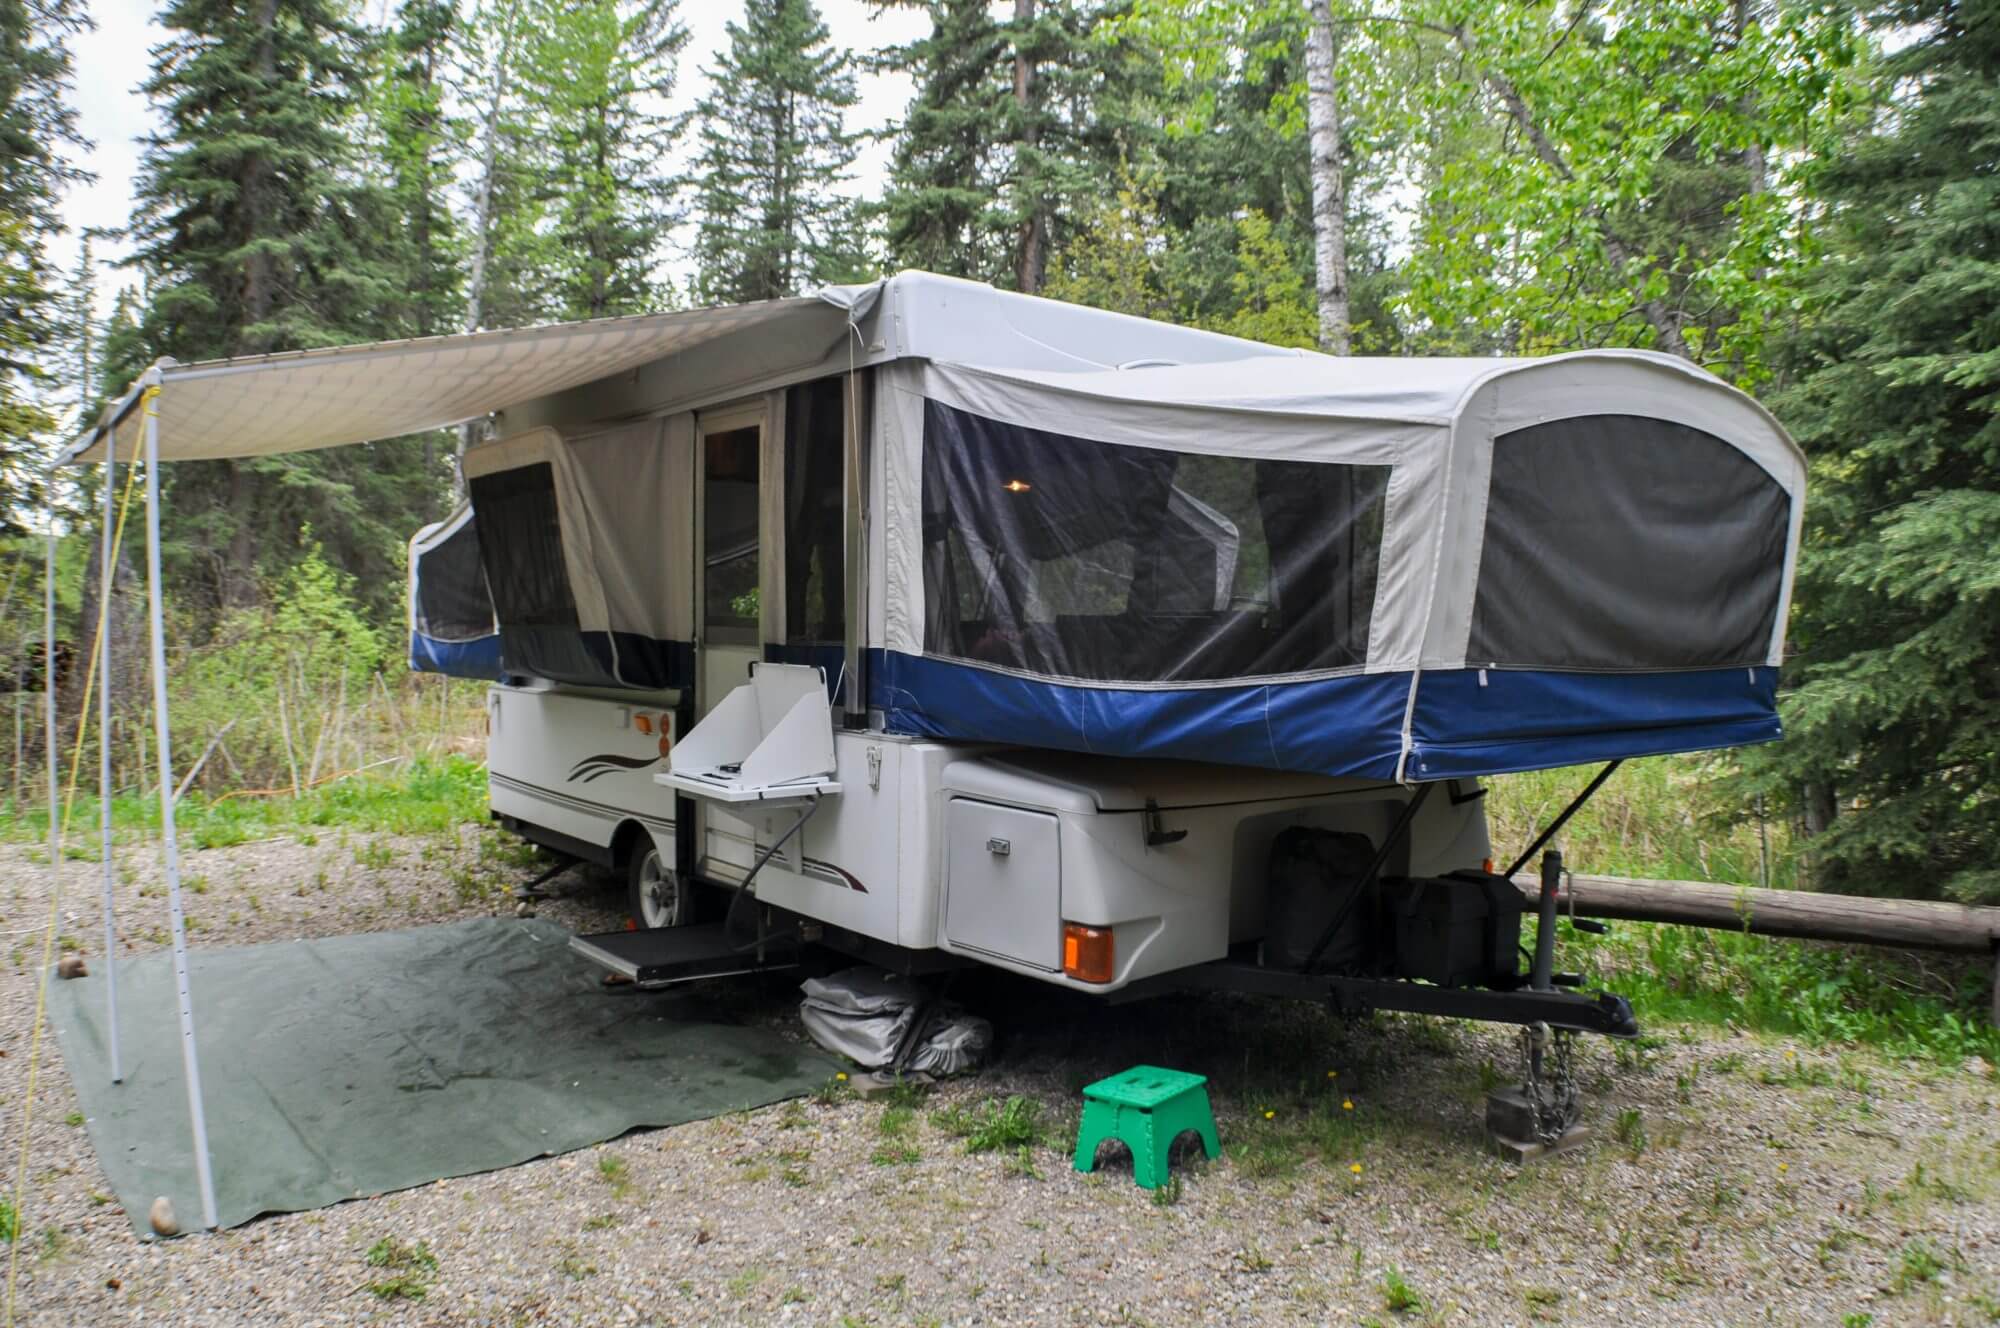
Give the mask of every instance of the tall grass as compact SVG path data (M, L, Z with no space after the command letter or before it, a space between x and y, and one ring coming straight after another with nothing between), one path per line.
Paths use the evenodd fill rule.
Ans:
M1665 924L1613 923L1610 936L1597 937L1562 929L1560 965L1631 999L1642 1020L1729 1026L1827 1043L1872 1045L1892 1054L1953 1062L1975 1054L2000 1063L2000 1033L1985 1018L1991 960L1799 941ZM1726 756L1651 758L1626 763L1556 838L1569 870L1579 873L1793 888L1799 879L1797 844L1788 824L1762 824L1715 793L1728 767ZM1494 778L1486 802L1496 859L1512 859L1590 781L1590 769L1568 769Z
M216 797L191 790L175 808L180 838L197 848L223 847L319 827L340 827L399 834L440 833L467 822L487 819L487 791L484 765L466 756L451 752L441 757L418 756L304 791L300 796L245 797L226 792ZM112 799L114 832L120 840L158 836L160 825L159 799L150 793L122 793ZM99 802L93 793L79 792L71 817L66 855L93 858L98 848ZM47 839L46 806L37 806L0 820L0 838L39 845Z
M1717 794L1716 789L1731 768L1726 754L1628 760L1572 819L1555 841L1571 870L1593 874L1706 881L1790 889L1798 882L1797 857L1789 823L1759 823L1753 812ZM1567 768L1498 777L1488 781L1487 814L1496 857L1504 868L1590 782L1594 768Z

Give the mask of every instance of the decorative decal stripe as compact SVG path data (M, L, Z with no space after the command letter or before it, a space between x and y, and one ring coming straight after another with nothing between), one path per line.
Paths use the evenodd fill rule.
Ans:
M868 890L853 874L834 864L806 857L803 861L806 867L818 869L823 872L837 875L841 880L837 882L830 881L826 883L841 885L857 893L868 894Z
M675 827L675 821L620 807L579 798L489 771L489 782L504 787L517 794L585 813L596 813L619 819L637 820L656 829L671 832Z
M581 777L582 782L588 783L606 774L618 772L632 772L646 769L659 763L662 758L656 756L644 758L631 757L614 754L599 754L582 758L571 770L566 778L567 782L575 782Z

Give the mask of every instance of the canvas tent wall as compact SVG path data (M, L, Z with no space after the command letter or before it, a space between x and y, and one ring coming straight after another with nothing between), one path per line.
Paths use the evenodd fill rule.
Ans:
M855 388L848 520L864 527L849 560L858 579L844 656L864 675L871 718L891 732L1424 780L1775 738L1775 681L1802 512L1804 462L1780 428L1751 400L1689 364L1637 351L1528 359L1337 360L912 273L810 299L151 370L162 457L247 455L359 441L486 415L505 438L469 460L481 532L538 530L559 577L499 576L497 544L481 539L508 669L597 685L677 686L695 612L677 541L688 538L685 492L645 468L671 457L673 422L705 406L837 377ZM71 448L83 460L135 428L131 397ZM782 655L799 637L767 607L762 643ZM602 435L603 468L584 461L586 436Z
M1748 398L1682 361L1641 352L1602 352L1528 360L1266 360L1077 373L907 361L880 371L877 392L879 614L871 629L870 699L892 731L1127 755L1203 759L1331 774L1433 779L1742 744L1778 737L1774 687L1802 512L1804 462L1781 428ZM1202 601L1172 509L1192 497L1235 528L1237 572L1230 595Z
M691 430L685 414L564 433L544 427L474 446L466 451L463 466L470 501L481 522L480 549L496 615L501 653L510 672L574 684L660 690L689 686L693 675Z
M502 675L498 628L481 558L477 526L472 509L463 505L445 520L422 528L409 543L409 661L411 669L459 677L498 680Z

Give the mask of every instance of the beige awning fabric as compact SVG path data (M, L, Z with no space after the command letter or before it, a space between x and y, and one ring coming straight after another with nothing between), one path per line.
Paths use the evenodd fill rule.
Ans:
M810 297L747 305L341 347L181 365L163 360L60 455L58 464L102 462L106 437L115 435L119 457L130 458L140 444L144 388L158 384L159 454L163 460L213 459L286 453L389 438L454 424L621 372L745 328L778 324L822 302Z

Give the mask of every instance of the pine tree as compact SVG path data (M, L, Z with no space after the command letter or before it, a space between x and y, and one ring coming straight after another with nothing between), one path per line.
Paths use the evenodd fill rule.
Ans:
M62 228L56 210L62 189L83 176L64 152L82 146L73 110L66 102L74 67L65 41L88 22L69 0L0 0L0 532L15 533L32 521L42 493L40 474L42 452L56 423L44 400L61 298L46 258L46 241Z
M654 273L662 239L677 219L673 207L674 184L665 167L679 133L678 121L661 116L656 106L675 90L677 57L688 39L674 0L536 0L529 7L519 70L526 115L542 140L549 227L544 254L552 265L550 289L555 317L574 319L630 314L658 307L660 296Z
M545 204L537 182L543 175L529 118L520 93L520 63L527 40L527 0L492 0L476 5L467 26L461 82L476 89L473 154L476 162L468 191L468 261L464 330L522 325L535 321L548 284L538 276L547 258L539 227Z
M729 44L710 73L713 90L699 105L701 149L696 163L699 219L696 290L705 303L733 303L780 298L820 282L854 280L867 274L854 204L841 190L858 149L844 126L844 112L857 102L852 56L831 46L829 32L810 0L748 0L743 24L728 24Z
M1105 41L1107 26L1132 7L1128 0L1093 5L1069 0L1016 0L1006 21L995 20L989 6L963 0L875 0L880 5L922 9L932 19L929 35L877 54L876 65L910 75L917 87L901 130L882 207L891 257L900 265L915 265L1036 293L1066 244L1110 219L1119 180L1149 175L1164 137L1159 97L1162 76L1157 54L1134 43Z
M998 203L1006 105L1011 93L1000 71L1010 49L987 0L878 0L878 8L914 8L928 13L932 31L906 45L882 50L873 61L875 67L910 77L916 92L895 134L888 184L881 205L890 264L991 282L1011 274L1013 248L1008 216Z
M168 33L145 85L165 128L148 141L137 190L135 261L149 280L142 330L146 358L168 354L182 361L335 344L397 333L405 273L382 236L394 205L355 165L356 90L364 86L365 41L336 0L266 0L248 7L222 0L175 0L160 18ZM253 600L260 576L273 574L303 554L308 523L329 554L355 572L376 613L391 621L401 600L399 567L404 540L435 506L440 477L425 471L421 447L405 442L230 462L182 463L169 470L168 554L199 607Z
M347 135L363 65L362 37L334 0L267 0L253 7L222 0L176 0L160 18L170 35L157 51L153 73L143 86L167 122L164 132L148 139L138 185L134 225L138 263L156 275L144 322L157 352L186 360L332 344L350 339L353 329L337 317L353 308L351 299L328 299L361 268L352 225L356 192L348 170L355 152Z
M2000 556L2000 23L1983 0L1910 0L1896 15L1923 35L1886 62L1886 85L1902 90L1881 129L1827 164L1821 181L1830 215L1829 246L1810 291L1823 312L1788 350L1795 383L1775 404L1815 462L1793 623L1785 741L1749 755L1758 790L1804 802L1813 821L1838 813L1808 844L1818 885L1864 893L1941 894L1967 901L2000 902Z
M384 238L393 248L392 261L402 274L399 322L411 335L426 336L454 329L459 321L462 281L459 263L459 238L448 195L460 142L459 131L446 112L444 81L458 36L458 13L451 0L403 0L396 28L381 39L382 61L375 94L382 162L386 168L391 224Z
M65 295L63 311L72 361L73 376L70 393L79 426L96 399L100 352L96 312L95 286L97 266L94 254L94 233L88 230L80 237L78 255Z

